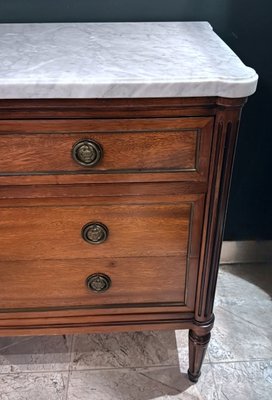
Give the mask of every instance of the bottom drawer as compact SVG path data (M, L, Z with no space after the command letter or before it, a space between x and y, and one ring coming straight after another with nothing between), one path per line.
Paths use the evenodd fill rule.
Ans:
M186 263L186 255L178 257L150 257L103 259L53 260L29 261L8 261L0 263L0 309L4 310L11 309L25 309L59 307L73 307L126 304L160 303L185 302L186 281L190 275ZM87 278L95 274L103 274L102 278L92 280L89 284L92 288L87 286ZM109 288L102 287L107 283L108 278Z

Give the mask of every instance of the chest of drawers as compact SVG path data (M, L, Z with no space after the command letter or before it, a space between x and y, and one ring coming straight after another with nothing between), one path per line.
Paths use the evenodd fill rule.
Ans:
M190 379L197 382L214 321L213 304L233 158L241 110L247 95L228 97L215 95L191 96L151 96L127 96L123 95L124 87L119 87L120 95L71 97L59 94L47 96L34 94L26 96L22 93L15 98L11 84L8 89L3 85L0 106L0 335L59 334L81 332L108 332L120 330L167 329L189 329Z

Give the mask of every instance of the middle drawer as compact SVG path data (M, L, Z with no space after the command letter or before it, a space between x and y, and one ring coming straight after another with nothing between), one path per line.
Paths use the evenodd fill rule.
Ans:
M0 207L0 252L2 261L7 260L62 259L149 256L175 256L187 253L191 214L191 202L176 203L128 204L87 205L75 206L42 206Z

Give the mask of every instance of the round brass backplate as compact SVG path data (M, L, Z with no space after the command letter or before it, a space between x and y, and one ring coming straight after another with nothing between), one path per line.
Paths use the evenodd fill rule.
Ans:
M101 145L95 141L94 140L86 139L87 140L82 140L74 144L73 148L72 149L72 156L75 161L80 165L88 167L92 167L98 164L101 159L103 154L103 150Z
M87 285L88 288L92 291L98 293L104 292L110 288L111 284L111 280L109 276L105 274L101 273L97 273L89 276L86 281Z
M104 242L107 238L109 233L107 226L103 224L100 222L91 222L87 224L82 228L82 236L85 241L91 244L100 244Z

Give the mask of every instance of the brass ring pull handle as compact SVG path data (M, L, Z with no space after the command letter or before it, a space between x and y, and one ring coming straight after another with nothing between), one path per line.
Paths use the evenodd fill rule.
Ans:
M96 274L91 275L86 279L87 287L92 291L98 293L104 292L110 288L111 284L111 280L109 276L105 274L100 273L96 273Z
M92 167L99 163L100 159L102 158L103 152L102 146L98 143L93 140L91 140L85 139L87 140L82 140L74 144L73 148L72 149L72 156L74 160L75 161L80 165L88 167Z
M82 228L82 236L85 241L91 244L100 244L104 242L107 238L109 232L107 226L99 222L92 222L87 224Z

